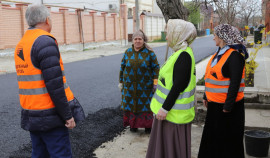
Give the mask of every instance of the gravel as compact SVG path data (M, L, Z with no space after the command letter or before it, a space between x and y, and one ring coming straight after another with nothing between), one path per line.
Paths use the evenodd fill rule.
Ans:
M116 136L120 134L124 129L122 121L122 112L119 107L115 108L106 108L98 111L92 114L89 114L84 122L80 123L76 128L70 131L70 139L73 153L73 157L78 158L95 158L95 154L94 156L93 151L103 143L112 140ZM12 153L9 157L12 158L31 158L31 143L24 145L18 150Z

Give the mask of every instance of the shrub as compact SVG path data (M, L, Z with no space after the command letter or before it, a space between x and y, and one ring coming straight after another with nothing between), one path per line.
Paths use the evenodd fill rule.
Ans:
M204 86L205 84L204 76L206 75L204 75L200 80L199 78L199 82L198 80L197 85L201 85Z

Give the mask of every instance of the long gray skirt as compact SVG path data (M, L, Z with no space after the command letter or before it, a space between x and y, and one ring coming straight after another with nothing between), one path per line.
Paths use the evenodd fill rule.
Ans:
M191 158L191 124L174 124L165 120L161 121L154 118L152 129L150 137L149 144L146 156L146 158Z

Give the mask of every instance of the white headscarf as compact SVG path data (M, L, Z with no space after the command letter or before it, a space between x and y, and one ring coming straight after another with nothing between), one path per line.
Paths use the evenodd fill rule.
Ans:
M184 50L192 43L197 36L197 32L195 27L192 23L185 21L181 19L169 19L167 25L167 41L169 45L175 52L181 49Z

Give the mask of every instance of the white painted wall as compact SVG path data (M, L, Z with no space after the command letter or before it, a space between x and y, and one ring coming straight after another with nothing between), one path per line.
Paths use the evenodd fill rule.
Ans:
M86 8L87 9L100 11L109 12L119 12L119 0L8 0L10 2L14 2L33 3L40 3L43 1L43 4L55 6L64 7L80 8L82 9ZM109 8L109 4L112 4L117 7L115 9L111 9ZM4 2L6 1L1 1Z
M133 19L128 19L128 34L133 34Z
M159 15L160 16L154 16L156 15L150 16L152 15L147 15L145 21L145 31L146 35L150 38L148 39L152 39L157 37L161 38L161 31L164 31L165 25L166 25L165 20L164 18Z
M153 11L153 1L156 1L154 0L139 0L139 11L140 13L144 10L148 12L148 11L151 12ZM135 7L135 0L124 0L124 3L128 6L126 7L131 8Z
M148 36L149 40L153 40L152 39L157 37L161 38L161 31L164 31L165 25L166 25L164 17L163 18L162 14L151 14L149 13L145 15L145 21L144 26L145 30L145 34ZM133 34L133 19L128 19L128 34Z
M153 13L159 14L163 14L162 13L156 2L156 0L153 0Z

